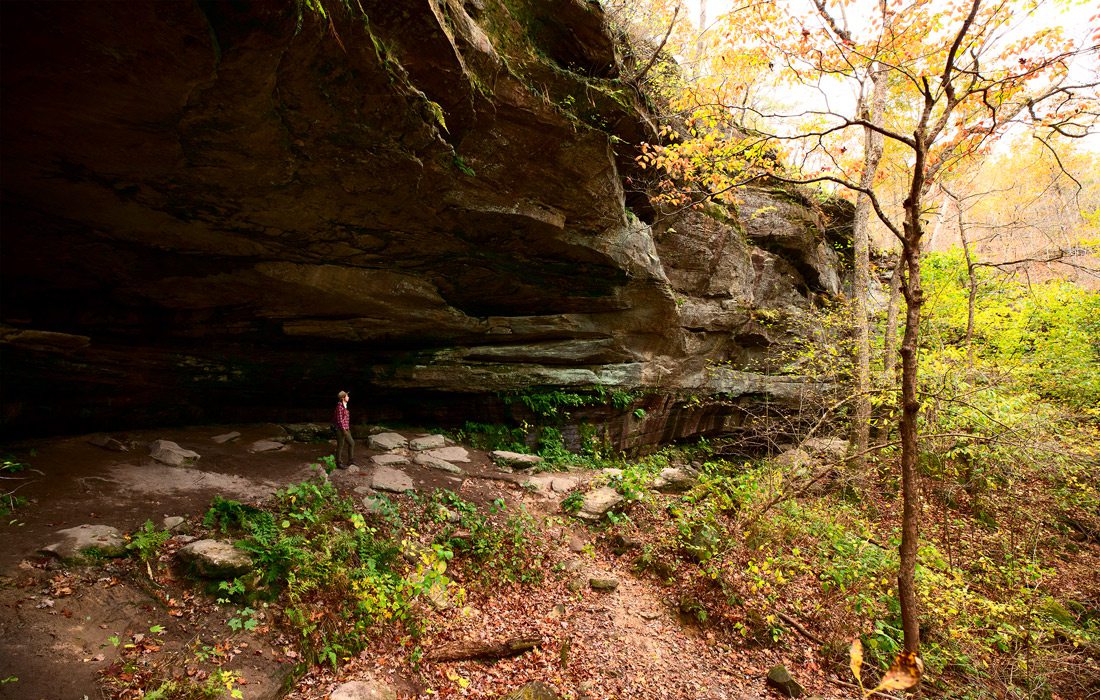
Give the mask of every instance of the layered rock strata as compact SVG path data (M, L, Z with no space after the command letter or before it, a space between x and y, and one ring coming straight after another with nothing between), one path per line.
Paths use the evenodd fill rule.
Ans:
M317 419L339 388L349 388L372 417L444 423L509 417L500 394L538 387L602 387L660 392L646 404L651 427L640 434L626 409L589 417L610 423L612 440L624 445L718 431L739 420L737 411L689 404L684 393L797 402L807 380L762 374L763 361L816 296L839 291L838 265L821 212L772 190L747 191L740 214L656 212L641 193L623 189L639 142L658 139L639 92L627 81L599 3L576 0L363 1L361 14L334 3L324 18L302 3L133 1L110 3L4 3L3 9L2 401L4 433L70 432L122 425L277 419Z

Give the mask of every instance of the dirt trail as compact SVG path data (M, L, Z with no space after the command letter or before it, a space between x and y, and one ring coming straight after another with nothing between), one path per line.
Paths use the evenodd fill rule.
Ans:
M18 681L0 685L0 698L31 700L104 697L96 684L96 673L118 658L112 637L126 639L155 625L165 625L164 647L180 650L207 635L227 637L224 618L172 620L155 594L130 577L113 575L110 563L91 567L64 567L37 551L57 539L55 531L85 523L106 524L130 533L148 519L159 526L164 515L196 516L206 511L214 495L246 501L260 499L281 487L308 478L311 464L331 450L325 443L291 443L275 452L250 453L250 443L284 434L278 425L196 427L135 432L117 437L137 446L131 452L114 452L90 444L85 436L3 446L0 451L32 466L20 494L31 500L4 525L0 561L0 678L17 677ZM546 531L552 543L544 584L520 588L502 586L498 595L451 612L452 619L425 644L479 636L536 633L545 640L540 650L493 664L466 662L422 665L420 675L447 684L454 675L468 680L467 697L495 697L487 689L536 679L555 684L575 698L733 699L766 697L762 676L737 667L736 653L680 620L675 606L654 582L632 577L627 561L588 546L578 554L566 545L572 534L591 542L594 534L566 517ZM497 498L524 503L533 513L561 515L557 500L521 489L517 478L498 472L485 453L471 450L464 478L414 465L404 466L420 490L448 487L472 502L487 503ZM265 636L236 635L232 640L234 663L245 679L244 698L275 698L288 667L284 646L275 632ZM399 689L411 690L407 656L362 658L346 667L339 677L308 679L290 697L324 698L335 681L377 675L383 667ZM169 467L153 462L144 446L154 439L169 439L202 457L189 467ZM356 473L336 472L332 481L341 491L364 493L373 471L368 467ZM591 591L586 582L592 577L615 578L619 588L611 592ZM234 430L242 434L237 440L219 445L211 437ZM356 462L365 466L373 453L362 440Z

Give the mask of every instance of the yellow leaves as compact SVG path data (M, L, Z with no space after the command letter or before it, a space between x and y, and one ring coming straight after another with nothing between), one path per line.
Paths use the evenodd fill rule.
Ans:
M868 690L864 688L861 675L861 671L863 663L863 650L861 641L857 638L852 642L849 652L851 670L866 698L876 692L886 690L902 690L914 687L919 683L923 673L923 662L916 654L909 652L901 652L880 680L879 684L872 689Z
M917 686L923 673L923 662L917 655L910 652L901 652L881 680L876 688L869 692L875 692L881 690L902 690Z
M464 690L468 687L470 682L468 678L462 676L451 670L447 670L446 674L448 679L457 684L459 688Z
M862 643L858 637L851 644L849 653L850 659L850 667L854 676L858 681L862 689L861 669L863 662L863 652Z

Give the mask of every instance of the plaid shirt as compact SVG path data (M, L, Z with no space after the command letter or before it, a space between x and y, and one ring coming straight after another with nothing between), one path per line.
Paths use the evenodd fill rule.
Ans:
M337 428L344 430L350 430L350 414L343 402L339 402L336 407L333 421Z

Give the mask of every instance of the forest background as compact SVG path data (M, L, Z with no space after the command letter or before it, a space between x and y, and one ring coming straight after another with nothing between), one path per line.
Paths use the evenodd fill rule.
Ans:
M1100 193L1096 164L1100 26L1095 10L1082 3L897 1L744 3L658 1L608 4L632 46L649 47L653 57L638 56L636 80L645 80L664 108L661 142L644 145L638 160L666 208L736 206L738 187L800 185L813 197L847 197L855 206L853 286L839 308L824 309L821 327L837 329L851 344L822 357L812 351L791 359L787 372L841 367L854 392L833 404L853 437L846 470L850 493L869 522L897 516L883 551L898 555L896 592L887 586L877 604L855 609L876 619L868 641L882 663L894 660L879 687L899 689L917 684L927 660L938 671L967 668L982 677L998 665L1002 694L1023 687L1025 697L1043 696L1059 669L1077 664L1057 655L1034 658L1047 619L1074 620L1095 633L1095 614L1073 617L1064 601L1033 599L1067 568L1051 559L1036 522L1096 533L1069 510L1098 516L1094 478L1100 398L1100 299L1097 294ZM863 644L851 647L852 670L858 677ZM1021 521L993 505L1007 495Z

